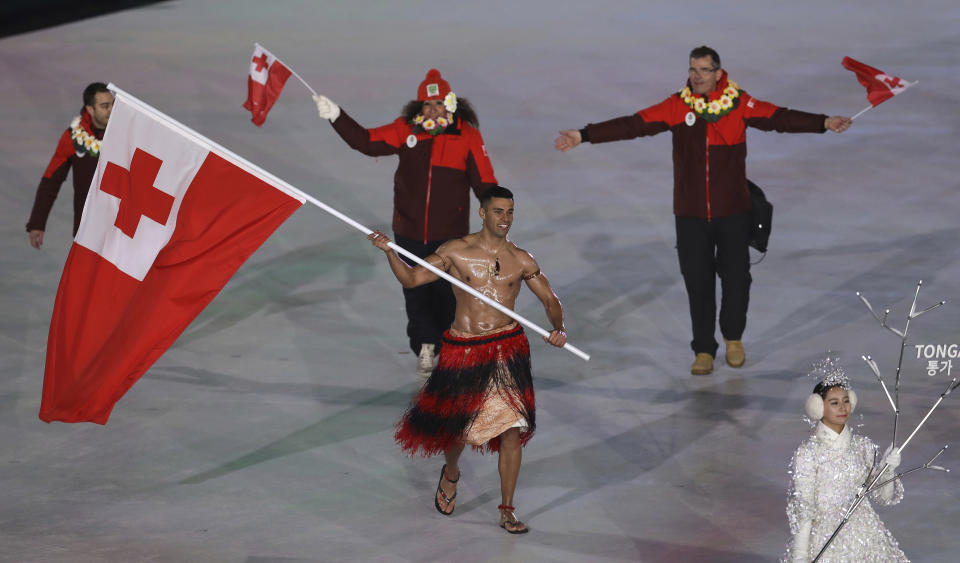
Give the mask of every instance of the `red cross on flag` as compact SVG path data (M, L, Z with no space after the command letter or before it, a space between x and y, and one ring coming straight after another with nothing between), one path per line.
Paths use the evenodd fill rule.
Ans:
M914 84L904 81L900 78L888 75L877 69L849 57L843 57L842 66L856 74L858 80L867 90L868 100L874 107L902 92Z
M119 89L79 229L67 259L57 293L49 334L40 418L45 421L106 423L114 405L174 341L272 232L305 202L301 193Z
M252 122L258 126L262 126L270 109L279 96L287 80L291 74L291 70L278 59L256 42L250 65L248 80L248 97L243 106L252 113Z

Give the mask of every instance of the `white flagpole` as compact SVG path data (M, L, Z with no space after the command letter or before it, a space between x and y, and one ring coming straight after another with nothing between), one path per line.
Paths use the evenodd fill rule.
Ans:
M106 87L126 102L151 115L163 124L192 139L198 144L216 152L231 163L271 184L277 186L290 195L302 201L308 201L368 236L373 231L310 195L302 191L220 145L196 132L128 93L111 83ZM442 271L391 241L389 245L392 249L460 288L546 338L551 333L501 304L480 293L470 286ZM568 342L563 348L589 362L590 356Z
M291 72L303 85L309 89L314 96L318 96L317 92L303 79L288 65L284 64Z
M877 106L870 105L851 117L851 120L854 120L861 115L868 111L872 109Z

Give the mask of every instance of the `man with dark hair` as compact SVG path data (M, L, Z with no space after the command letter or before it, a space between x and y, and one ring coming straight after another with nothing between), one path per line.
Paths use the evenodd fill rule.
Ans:
M710 47L702 46L690 51L687 86L662 102L633 114L600 123L593 123L580 130L563 130L555 142L555 148L565 152L584 142L600 143L653 135L669 130L673 133L674 205L678 257L689 300L693 337L691 345L696 357L691 369L693 375L711 374L718 344L715 338L716 316L716 277L721 281L720 329L726 344L726 361L731 367L740 368L746 360L741 339L745 326L751 279L748 247L751 203L745 168L747 126L767 131L823 133L828 129L839 133L849 129L851 118L808 113L784 108L753 98L732 81L721 67L719 55Z
M330 120L334 129L352 148L370 156L398 155L399 163L394 178L394 208L393 229L396 243L421 258L434 253L445 241L466 235L469 229L470 189L478 196L497 182L479 130L475 111L466 99L457 97L437 69L431 69L419 86L416 99L406 104L401 115L392 123L372 129L365 129L328 98L319 95L314 98L321 118ZM418 355L418 371L426 378L432 370L443 332L453 320L455 301L449 282L438 280L427 285L403 290L408 321L407 332L411 349Z
M713 66L716 68L721 68L721 62L719 54L713 49L705 45L700 47L695 48L690 52L689 57L691 59L700 59L708 56L711 58Z
M498 185L489 188L482 193L479 198L481 207L485 208L490 201L494 198L513 199L513 195L511 191L504 187Z
M69 171L73 169L74 201L74 213L73 236L78 230L86 198L98 161L101 141L113 106L114 96L101 81L87 85L83 93L83 109L61 136L54 154L44 173L37 190L31 214L26 227L31 245L38 250L42 245L48 216L62 184Z
M434 500L436 509L447 516L453 514L460 471L458 461L466 443L477 449L498 452L501 483L500 526L512 534L526 533L529 529L514 516L513 499L522 457L522 446L531 438L535 428L535 404L528 343L522 327L500 311L455 286L456 318L444 334L438 364L401 420L395 438L405 451L427 455L444 454L446 462L442 469ZM553 328L546 342L561 348L566 342L562 305L532 256L507 239L514 215L513 194L505 188L497 186L489 189L481 196L482 206L479 211L483 226L480 231L446 242L426 258L427 262L512 310L523 281L542 302ZM376 230L368 238L386 254L392 271L404 287L414 287L432 282L439 277L422 266L411 267L394 253L385 234Z

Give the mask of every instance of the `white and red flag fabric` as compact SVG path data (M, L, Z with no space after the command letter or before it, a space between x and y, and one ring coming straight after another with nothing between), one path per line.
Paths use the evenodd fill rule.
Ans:
M914 84L895 76L888 75L881 71L849 57L845 56L841 63L843 67L855 73L859 82L867 89L867 97L872 106L876 106L902 92Z
M250 65L248 79L248 97L243 106L252 113L252 122L258 126L262 126L270 109L276 101L292 71L273 55L256 42Z
M40 418L45 421L106 423L115 403L154 363L273 231L305 202L303 194L126 93L118 91L79 230L68 256L57 293L49 334Z

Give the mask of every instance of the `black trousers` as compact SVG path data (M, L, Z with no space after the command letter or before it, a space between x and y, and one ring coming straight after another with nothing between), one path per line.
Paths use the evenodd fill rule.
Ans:
M716 277L721 279L721 301L719 323L722 336L728 340L740 340L745 329L751 280L748 241L750 226L750 213L707 219L675 216L678 258L688 295L693 335L691 346L695 353L708 353L714 357L719 344L715 338L716 312Z
M439 352L443 332L453 324L456 307L456 300L449 282L441 279L415 288L403 288L406 312L408 320L407 330L410 346L415 354L419 353L422 344L435 344ZM394 234L395 243L421 258L425 258L436 251L445 241L431 241L425 244L420 240L410 239ZM410 263L400 255L405 262Z

